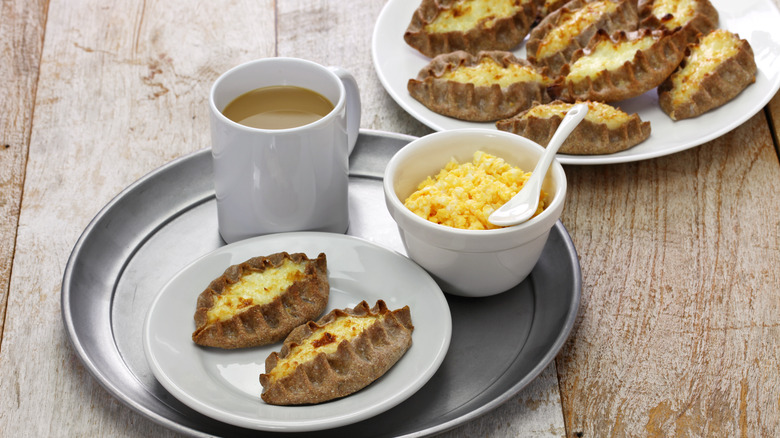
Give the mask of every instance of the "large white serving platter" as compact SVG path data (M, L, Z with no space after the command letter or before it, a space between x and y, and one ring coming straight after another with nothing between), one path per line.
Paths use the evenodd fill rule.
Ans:
M563 164L587 165L630 162L664 156L697 146L728 133L761 110L780 88L780 12L772 0L710 0L720 14L719 27L732 31L748 41L753 49L758 70L756 81L730 102L719 108L692 119L673 121L658 106L657 91L653 89L640 96L612 104L630 114L635 112L645 121L650 121L652 130L650 138L635 147L614 154L585 156L558 154L558 160ZM420 4L420 0L389 0L378 17L372 38L372 54L374 66L381 82L393 99L412 116L432 129L439 131L470 127L496 129L494 124L462 121L435 113L410 96L406 84L431 60L405 43L403 36L414 11ZM519 58L526 58L525 45L521 44L514 52Z

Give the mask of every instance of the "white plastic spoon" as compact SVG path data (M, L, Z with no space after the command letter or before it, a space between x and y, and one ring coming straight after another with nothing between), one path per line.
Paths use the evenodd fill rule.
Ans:
M573 106L566 114L547 146L542 156L535 167L530 178L524 184L520 191L510 200L491 214L488 218L489 223L499 226L512 226L523 222L532 217L538 206L542 183L550 165L560 147L588 112L588 106L584 102Z

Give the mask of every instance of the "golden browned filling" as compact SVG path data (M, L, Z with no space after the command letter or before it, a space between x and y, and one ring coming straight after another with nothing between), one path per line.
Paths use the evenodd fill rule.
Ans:
M739 49L739 39L735 34L722 29L711 32L701 39L699 43L691 48L691 52L686 59L686 65L671 76L673 86L671 92L674 106L689 100L692 94L699 90L702 80L709 75L725 60L736 55Z
M525 0L518 2L511 0L459 0L453 4L451 8L443 10L433 21L425 26L425 31L431 33L441 33L457 31L465 32L482 25L486 28L492 28L497 20L513 16L523 9L523 5L531 0Z
M261 272L252 272L242 276L238 282L228 285L222 294L217 295L214 299L214 304L207 314L208 324L228 319L252 306L267 304L282 294L294 283L304 277L305 264L297 264L290 260L285 260L281 267L269 268Z
M616 42L608 38L601 40L587 55L583 56L573 63L570 72L567 76L568 80L576 82L587 77L595 78L600 74L605 71L617 69L633 59L638 51L644 50L650 47L658 41L659 37L649 34L634 40Z
M609 129L615 129L629 121L630 119L629 115L622 111L605 103L591 101L587 103L589 110L584 120L599 124L604 124ZM574 104L558 102L544 105L538 105L530 109L521 118L529 118L533 117L543 119L551 118L556 115L563 118Z
M291 374L300 365L311 360L319 354L329 354L335 352L342 341L354 339L375 323L384 318L380 315L367 315L363 316L345 315L337 318L317 330L299 344L294 346L287 355L279 360L274 368L268 374L272 383Z
M609 0L602 0L586 4L576 11L567 11L562 14L558 26L554 28L542 39L535 55L538 59L542 59L558 52L565 48L585 29L594 23L603 15L614 12L617 8L618 4Z
M461 83L471 83L477 86L489 86L493 84L498 84L502 88L506 88L514 83L521 82L534 82L546 85L552 84L552 80L538 72L531 67L517 64L509 64L505 68L490 57L483 57L476 66L466 66L445 72L440 78Z
M665 26L670 29L674 29L687 23L696 15L696 2L692 0L654 0L651 10L653 15L660 19L671 14L671 19L667 21L662 21Z
M543 17L553 12L555 10L551 9L557 4L559 0L545 0L541 6L540 15L541 16Z

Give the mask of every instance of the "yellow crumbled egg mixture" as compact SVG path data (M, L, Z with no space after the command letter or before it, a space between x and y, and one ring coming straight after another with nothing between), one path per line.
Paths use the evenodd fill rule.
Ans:
M510 64L505 68L492 59L488 57L483 57L477 65L459 68L445 72L441 77L443 79L461 83L471 83L477 86L490 86L497 83L502 88L508 88L512 83L523 82L535 82L547 85L551 85L553 81L530 67L517 64Z
M597 2L588 3L581 8L574 11L565 10L560 19L560 25L552 29L542 40L537 50L536 57L540 59L545 58L562 50L569 45L572 40L581 34L583 30L594 23L603 15L614 12L617 8L618 4L610 0L595 1Z
M577 81L589 77L595 77L603 71L617 69L628 61L632 61L636 54L638 52L649 48L658 41L658 37L651 35L646 35L644 37L629 41L623 41L616 43L610 39L606 39L598 43L591 53L578 59L571 67L571 70L567 77L568 80Z
M224 292L216 297L214 306L207 313L208 323L229 319L236 314L252 306L267 304L283 293L295 282L304 277L305 264L297 264L289 260L285 260L281 267L269 268L262 272L253 272L242 276L238 282L227 286Z
M457 31L465 32L477 27L482 21L485 28L492 28L498 19L512 16L519 12L529 0L524 0L520 2L513 0L461 0L454 3L451 8L443 10L432 22L425 26L425 30L432 33L441 33Z
M629 115L624 112L609 105L600 102L590 101L587 103L589 110L584 120L599 124L604 124L609 129L615 129L622 125L630 120ZM552 104L538 105L528 110L521 118L528 118L533 117L545 119L557 115L562 118L572 108L574 104L566 103L554 103Z
M292 348L288 355L279 361L269 374L272 383L290 374L301 364L311 360L320 353L327 354L335 352L342 341L353 339L383 317L379 315L372 315L358 316L351 315L340 317L317 330L299 344Z
M420 217L435 223L456 228L478 230L501 228L488 222L488 218L491 213L509 200L520 190L531 174L511 165L501 158L489 154L482 151L476 151L471 162L459 164L453 159L434 177L429 177L418 186L418 190L413 193L404 201L404 205ZM542 191L539 207L534 215L539 214L546 206L547 195Z
M663 21L664 26L671 30L688 23L696 15L696 6L694 1L690 0L654 0L652 7L652 14L659 19L666 16L671 15L671 19L667 21Z
M712 32L701 39L699 43L691 48L690 54L687 58L685 67L674 73L671 77L673 85L673 101L675 105L688 101L691 95L698 90L702 80L709 75L725 60L736 55L739 49L739 38L734 34L723 29L719 29Z

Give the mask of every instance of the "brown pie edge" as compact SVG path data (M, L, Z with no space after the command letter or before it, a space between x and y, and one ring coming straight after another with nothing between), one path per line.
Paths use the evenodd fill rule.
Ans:
M192 335L193 342L203 346L231 349L259 346L281 341L297 326L320 315L326 308L329 296L329 285L326 255L321 252L316 259L309 259L304 253L294 253L280 252L272 255L252 258L242 263L228 267L222 275L211 282L198 298L194 317L196 328ZM281 295L271 302L263 305L254 305L226 320L208 324L207 317L208 310L213 306L215 298L224 291L229 284L236 283L246 272L257 271L261 272L268 268L281 266L284 261L288 259L297 264L305 262L304 278L296 282Z
M494 25L489 28L481 26L465 31L456 31L437 33L430 33L424 30L425 26L433 21L443 10L448 9L457 0L422 0L421 4L415 11L403 37L407 44L416 49L426 56L432 58L439 55L460 50L475 54L484 50L509 50L520 44L528 33L535 20L538 9L538 1L532 1L525 3L520 11L511 17L506 17L496 20Z
M517 82L504 89L497 84L489 86L476 86L470 83L462 83L441 79L441 75L450 70L477 65L483 57L489 57L505 68L508 64L517 64L531 68L546 77L550 76L547 70L537 68L524 59L515 57L511 52L499 51L483 51L474 56L464 50L437 56L419 72L417 78L408 80L407 89L412 97L436 113L466 121L489 122L509 117L531 106L534 101L549 102L547 91L548 84L537 82Z
M650 136L651 126L649 121L642 121L635 112L629 116L629 121L616 129L610 129L605 124L584 120L575 128L559 149L559 153L577 155L609 154L625 150L642 142ZM563 119L560 115L555 115L549 118L529 117L523 117L530 109L511 118L496 122L497 129L513 133L527 138L545 147L547 145ZM549 105L566 103L561 101L552 101Z
M693 93L689 101L677 105L673 104L672 93L673 83L671 77L661 84L658 88L659 105L666 114L674 120L679 120L696 117L704 113L721 106L733 99L756 80L757 68L752 48L747 40L740 39L738 51L734 56L726 59L716 67L712 74L706 76L700 83L697 91ZM678 69L682 69L686 64L686 59L684 59Z
M635 0L629 0L617 1L618 7L613 13L604 15L585 29L562 50L543 58L539 58L535 56L546 35L554 29L560 26L562 17L566 12L574 12L596 0L572 0L546 17L530 32L528 41L526 43L527 57L530 62L535 65L549 68L552 75L559 75L563 66L571 62L572 57L577 50L584 49L600 28L609 33L620 30L629 31L637 30L638 25L638 13Z
M652 46L644 50L637 51L633 59L613 70L604 70L594 78L589 76L577 81L571 81L565 76L559 77L556 83L548 89L551 98L570 102L592 100L608 103L638 96L660 85L679 65L685 55L686 41L681 33L662 30L641 29L631 32L618 31L610 35L600 30L593 38L586 49L577 50L572 59L572 64L583 56L587 56L595 48L597 44L607 38L616 43L642 38L650 33L659 38ZM564 74L568 76L569 66L564 66Z
M272 352L265 361L265 372L258 377L264 389L260 397L267 403L277 405L302 405L319 403L346 396L362 389L386 373L411 347L413 327L409 306L390 311L383 300L378 300L372 309L364 300L352 309L335 309L316 322L311 321L296 328L285 340L279 352ZM298 344L328 323L347 315L363 316L368 315L384 315L382 321L373 324L354 338L340 342L336 351L329 354L319 353L312 360L299 364L292 373L271 384L268 373Z

